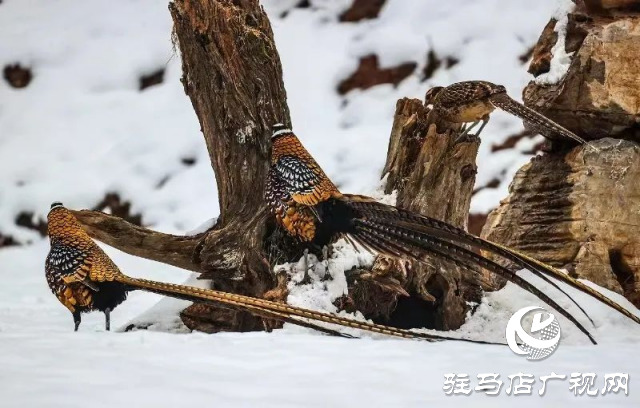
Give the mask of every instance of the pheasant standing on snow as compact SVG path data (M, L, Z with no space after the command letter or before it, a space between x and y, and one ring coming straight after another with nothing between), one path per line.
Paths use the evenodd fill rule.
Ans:
M317 322L326 323L399 337L430 340L456 340L480 343L484 342L419 333L354 320L342 317L251 297L224 292L134 278L124 275L107 255L88 235L82 228L73 214L57 201L52 204L48 217L48 229L51 247L45 266L47 281L52 291L63 305L72 313L76 332L81 322L81 313L100 311L106 314L106 330L110 328L109 315L112 310L125 300L129 291L138 289L189 301L228 306L233 308L250 312L256 315L314 329L325 333L347 337L352 337L318 325Z
M586 144L585 140L546 117L516 101L507 95L505 87L484 81L465 81L452 84L446 87L434 87L428 90L425 96L425 105L432 105L435 112L445 120L454 123L473 123L463 132L464 136L481 121L482 125L475 136L480 134L488 122L490 113L497 107L525 121L543 133L575 141L581 144Z
M291 130L282 124L273 125L271 162L265 190L265 198L280 225L292 236L304 242L322 247L341 237L352 239L370 250L392 256L412 257L420 261L425 253L449 260L467 269L478 272L486 269L510 281L535 295L569 319L595 343L593 337L570 313L530 283L518 276L515 272L474 252L467 247L487 251L513 262L518 268L526 268L568 296L558 285L546 276L552 276L597 299L639 323L640 319L616 303L578 281L555 269L532 258L508 248L477 237L442 221L380 203L369 197L341 193L327 176Z

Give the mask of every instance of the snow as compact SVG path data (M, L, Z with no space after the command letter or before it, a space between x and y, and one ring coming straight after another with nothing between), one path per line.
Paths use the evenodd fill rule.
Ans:
M200 234L206 232L215 226L216 222L217 224L218 217L213 217L192 230L186 232L185 235L192 236Z
M35 232L16 225L15 217L24 210L43 220L52 201L59 200L72 208L92 208L109 192L117 192L152 229L181 234L205 231L219 214L215 179L193 109L180 84L180 60L171 43L171 21L165 0L81 1L5 0L0 3L0 66L16 63L33 68L34 80L25 89L14 89L0 78L0 232L26 245L0 248L0 407L165 406L208 404L219 406L438 406L452 402L457 406L512 406L510 397L447 397L441 389L445 373L500 372L503 377L523 371L539 375L578 372L628 372L634 382L639 362L637 327L584 297L576 296L596 321L595 335L602 345L595 347L560 317L564 337L556 354L543 362L529 363L504 348L452 343L428 344L365 335L361 340L334 339L287 325L274 333L217 334L188 333L177 317L186 303L136 291L112 313L114 332L106 333L102 314L84 315L79 333L73 333L71 314L50 294L42 270L49 243ZM448 1L388 0L379 19L352 24L338 23L337 18L350 1L311 0L312 8L294 10L295 0L263 0L263 4L270 15L282 60L294 130L336 183L346 192L371 194L392 204L396 195L384 196L379 187L396 100L402 97L422 98L429 87L469 79L486 79L505 85L515 99L530 77L518 59L536 39L557 6L555 1L452 0ZM477 188L496 178L502 181L497 189L484 189L473 198L472 211L487 211L504 198L511 176L527 160L532 141L522 141L513 149L491 153L491 147L524 128L518 120L497 111L482 135ZM291 287L290 303L335 312L332 302L346 290L345 271L371 261L341 242L327 261L311 259L313 283ZM487 297L456 335L498 340L510 314L521 306L540 303L511 285ZM338 96L336 86L353 71L362 55L376 52L383 67L414 60L418 69L398 86L383 85ZM207 285L186 271L133 257L104 247L126 274L169 282ZM630 396L573 397L566 385L549 390L546 397L519 397L517 403L525 406L576 403L638 406L640 396L631 385ZM430 48L441 57L454 56L461 61L449 69L440 69L426 82L420 77ZM165 68L164 83L138 91L139 77ZM252 123L235 130L239 142L252 133ZM297 282L302 277L299 264L286 268ZM123 332L132 322L149 330ZM568 301L561 304L579 315ZM333 279L321 280L327 270Z
M359 247L359 251L346 241L342 239L332 245L330 257L324 260L318 260L315 255L309 253L308 258L309 275L312 281L307 284L300 284L304 276L305 261L304 256L295 264L289 263L276 266L275 273L287 273L290 277L288 288L289 294L287 301L290 305L334 313L338 311L333 302L348 293L345 272L358 268L362 268L373 265L373 255Z
M0 269L0 354L0 394L3 407L109 407L120 405L161 408L182 405L214 404L221 407L253 406L277 407L288 406L324 407L329 406L410 406L454 404L461 407L538 406L561 406L578 403L585 406L638 406L640 396L634 386L638 373L638 326L581 295L577 299L593 317L598 327L594 332L601 345L591 346L561 317L563 338L556 352L544 361L530 362L501 346L484 346L451 342L431 343L366 336L358 340L333 338L291 327L269 333L179 334L145 330L124 333L103 331L103 317L99 314L84 315L79 333L73 333L71 316L49 293L41 271L42 257L48 249L45 242L26 248L12 248L0 250L0 265L23 265L24 271ZM536 375L533 396L507 396L505 383L500 396L490 398L477 392L468 397L446 396L442 388L445 373L469 373L474 387L480 373L500 373L502 381L519 372ZM509 285L505 289L487 296L469 322L458 332L488 339L498 339L511 312L532 302L522 291ZM617 372L630 374L630 395L607 395L575 397L568 387L570 382L550 382L545 397L538 397L539 377L553 372L566 375L591 372L598 373L597 388L601 388L604 375ZM173 281L185 280L187 273L173 268L159 272L152 263L108 249L110 255L129 273ZM114 326L122 328L157 301L158 296L135 292L113 314ZM620 296L607 293L622 303Z
M333 302L347 293L347 284L345 274L357 268L371 267L373 260L373 255L359 247L357 249L342 239L333 245L327 260L318 260L314 254L308 254L310 283L299 284L303 278L305 265L304 256L296 263L288 263L276 266L275 273L289 273L290 280L288 288L290 292L288 299L289 304L310 309L332 313L338 312ZM540 305L556 315L562 327L562 344L587 345L591 344L589 339L570 321L532 294L509 282L503 289L485 294L480 305L476 305L475 312L468 315L465 323L460 329L446 333L450 336L504 343L504 331L510 317L521 308L531 305ZM640 327L629 319L594 299L561 282L556 282L560 287L582 306L594 321L595 328L588 320L576 305L565 295L556 288L526 270L520 270L519 275L552 297L562 309L567 310L582 323L584 327L594 335L599 343L635 343L640 336ZM589 281L582 281L640 317L640 311L621 295L596 285ZM363 316L358 313L349 317L363 321ZM436 334L444 332L421 330ZM344 316L349 316L344 312L340 312Z
M575 9L575 4L569 0L561 0L556 11L553 16L557 21L554 30L557 34L557 40L551 51L552 55L549 72L536 77L535 82L540 85L551 85L559 83L566 75L570 66L573 53L567 53L565 49L565 45L568 20L568 14Z

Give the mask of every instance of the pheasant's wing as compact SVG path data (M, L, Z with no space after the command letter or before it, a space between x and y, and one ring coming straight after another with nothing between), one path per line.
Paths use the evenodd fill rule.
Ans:
M484 99L492 95L492 84L481 81L465 81L463 82L456 83L447 87L445 92L441 92L438 98L438 103L444 107L449 107L458 106L463 103Z
M86 250L70 245L58 244L51 247L46 263L48 270L48 279L53 280L61 279L67 284L78 282L83 284L96 291L99 289L90 281L89 273L90 267L88 266L89 260L89 254Z
M107 254L98 246L94 243L86 264L89 268L89 280L96 282L105 282L116 281L118 277L122 275L121 271L119 269Z
M332 182L327 177L319 166L312 158L305 160L297 156L292 156L286 155L279 158L277 162L272 165L273 178L277 180L278 186L284 192L296 203L309 206L313 206L325 200L334 195L339 194L338 190Z

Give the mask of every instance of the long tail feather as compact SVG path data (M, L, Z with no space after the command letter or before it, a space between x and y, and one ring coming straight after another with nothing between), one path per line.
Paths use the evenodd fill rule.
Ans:
M362 322L334 315L291 306L266 300L224 292L181 285L170 284L125 276L121 278L121 282L130 286L168 296L175 297L191 301L209 303L229 305L242 308L246 310L263 314L267 314L274 318L281 318L277 315L284 315L292 320L296 325L300 318L373 332L402 338L421 339L431 341L450 340L486 344L501 344L474 340L449 337L409 331L371 323Z
M373 216L394 224L406 227L408 229L415 230L417 226L425 227L420 230L426 230L431 236L447 239L453 241L461 241L475 248L483 250L491 250L483 244L490 244L490 241L486 241L444 222L428 217L420 215L403 210L377 203L359 203L356 205L365 205L370 204L380 208L372 209L375 212ZM508 252L497 254L500 255L513 262L521 268L529 269L540 278L558 290L570 299L595 326L595 324L592 319L584 309L565 291L553 281L544 275L550 273L540 268L531 262L526 262ZM551 276L561 279L566 278L572 279L561 272L552 270ZM592 291L601 297L599 293Z
M582 292L587 294L640 324L640 318L635 315L622 306L583 283L552 267L529 256L502 245L477 237L461 229L456 228L450 225L434 219L425 219L421 216L416 217L412 215L414 221L424 222L424 226L430 229L431 232L450 240L459 240L478 249L491 252L512 262L519 267L530 270L562 292L587 315L592 322L593 321L584 310L573 298L557 285L544 277L544 275L550 276L557 279Z
M436 237L466 244L478 249L487 251L504 258L512 262L519 267L530 270L562 292L588 316L582 307L569 295L557 285L548 279L544 275L550 276L557 279L582 292L587 294L640 324L640 318L612 300L579 281L558 270L531 257L509 248L473 235L461 229L439 220L379 203L373 202L354 201L349 204L366 217L393 222L406 222L414 229L418 229Z
M585 144L586 141L560 125L554 121L516 101L510 97L505 93L499 93L490 97L490 101L497 107L513 115L522 119L540 130L544 131L546 129L552 131L556 135L564 138L573 140L581 144Z
M423 233L403 229L392 225L358 220L357 223L362 224L362 228L371 240L372 235L383 241L388 245L400 241L412 247L422 249L432 253L439 257L447 259L467 269L478 272L477 267L484 268L503 277L538 297L573 323L591 340L593 344L597 344L593 337L579 321L539 289L513 272L502 266L473 252L446 241L440 240ZM419 256L413 256L420 261Z
M334 330L297 319L285 313L275 312L265 308L249 305L233 300L227 300L223 302L212 301L211 299L204 299L194 294L187 294L188 291L176 291L175 287L179 285L166 284L158 282L126 277L119 281L132 287L162 295L193 302L212 303L218 305L222 304L252 313L257 316L273 319L312 329L332 336L348 338L355 338L357 337Z

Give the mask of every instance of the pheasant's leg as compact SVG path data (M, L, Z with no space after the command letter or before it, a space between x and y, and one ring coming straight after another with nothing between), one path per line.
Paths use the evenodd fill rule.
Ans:
M482 124L480 128L476 134L475 136L478 137L480 136L480 134L484 128L487 124L489 120L489 115L485 115L482 119Z
M111 310L110 308L106 308L104 312L105 316L105 327L106 331L110 331L110 314Z
M309 273L309 269L308 254L309 250L305 248L304 253L304 274L303 278L300 282L300 284L306 284L311 282L311 279Z
M457 143L464 139L469 132L474 128L475 128L480 121L475 121L470 125L465 127L464 131L456 138L455 143Z
M325 269L323 279L322 278L323 281L330 280L334 277L329 273L328 262L329 255L328 254L328 246L324 245L322 249L322 263Z
M81 316L80 312L76 312L78 311L74 312L73 313L73 317L75 326L74 331L78 331L79 326L81 322Z

